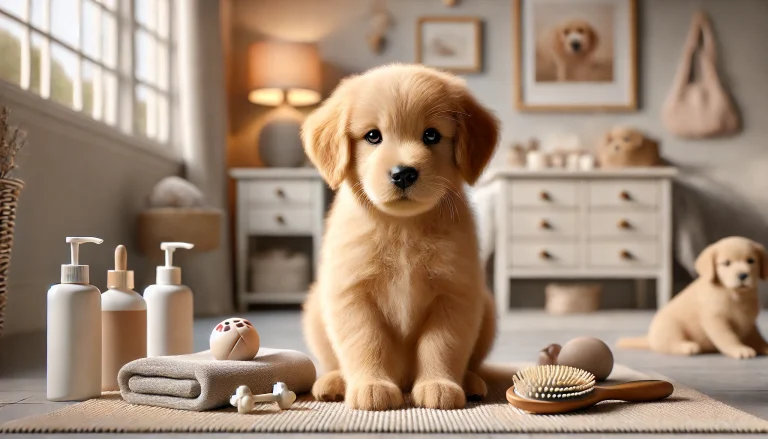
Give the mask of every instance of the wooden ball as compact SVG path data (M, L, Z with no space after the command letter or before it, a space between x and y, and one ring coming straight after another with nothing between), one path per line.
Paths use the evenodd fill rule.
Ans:
M257 331L248 320L236 317L225 320L219 323L212 332L209 340L211 353L218 360L234 360L245 361L252 360L258 353L260 346L260 339Z
M557 358L557 364L575 367L589 372L595 375L596 380L601 381L606 379L610 374L613 368L614 362L613 354L608 346L602 341L593 337L580 337L570 341L563 345Z

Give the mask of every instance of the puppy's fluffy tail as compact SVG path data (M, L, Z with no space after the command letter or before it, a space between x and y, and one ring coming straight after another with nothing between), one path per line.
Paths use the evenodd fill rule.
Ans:
M650 349L650 345L647 336L640 337L622 338L617 341L617 347L621 348L632 349Z

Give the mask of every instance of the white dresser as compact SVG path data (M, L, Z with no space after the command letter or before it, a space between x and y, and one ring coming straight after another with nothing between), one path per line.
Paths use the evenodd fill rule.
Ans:
M312 241L312 263L315 268L318 261L327 203L327 187L317 171L313 168L232 168L229 173L232 178L236 180L236 261L238 301L240 311L246 311L249 304L289 304L302 303L306 295L306 291L285 292L259 291L250 291L249 272L249 259L260 239L279 237L309 237Z
M497 186L494 294L500 314L510 309L510 280L515 279L638 279L638 298L642 304L644 280L651 279L657 280L657 304L661 306L670 300L672 293L672 180L677 172L675 168L661 167L618 170L573 171L561 170L490 170L484 181Z

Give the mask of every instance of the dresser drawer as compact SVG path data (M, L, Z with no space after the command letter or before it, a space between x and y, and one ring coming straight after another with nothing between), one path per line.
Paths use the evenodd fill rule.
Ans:
M572 238L577 236L579 230L578 221L579 219L576 210L556 210L544 209L535 211L527 210L512 210L509 215L511 235L517 238L533 237L534 238Z
M646 237L652 237L656 236L659 219L657 212L609 211L611 212L590 212L588 219L589 225L589 235L592 237L602 237L607 238L641 236Z
M606 180L604 181L592 181L589 185L589 204L593 207L630 207L634 206L645 207L656 207L658 204L658 199L659 191L657 182L653 181L635 180Z
M594 267L631 267L636 266L647 267L656 266L658 258L658 248L656 243L626 242L622 243L598 243L594 242L589 244L589 264Z
M513 207L575 207L578 203L577 194L579 185L578 181L535 180L533 181L516 181L511 184L508 193L508 202Z
M313 191L315 183L308 181L282 180L276 180L272 181L259 181L246 183L248 199L252 204L254 203L270 205L281 205L310 204L312 199Z
M522 243L517 242L508 244L508 249L509 265L514 268L572 268L578 266L578 248L577 244L562 243Z
M254 207L252 207L248 214L248 230L252 233L259 233L276 235L287 234L311 234L313 230L313 212L308 208Z

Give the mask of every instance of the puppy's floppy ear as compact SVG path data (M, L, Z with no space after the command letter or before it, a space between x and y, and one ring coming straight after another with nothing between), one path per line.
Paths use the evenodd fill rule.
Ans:
M696 259L695 264L695 268L700 277L701 278L709 282L714 282L716 273L715 266L716 252L715 248L718 243L714 243L705 248Z
M344 80L336 89L331 96L318 108L309 115L302 125L301 135L305 153L318 170L330 187L335 190L339 187L345 178L352 154L352 143L347 133L350 107L348 99L350 86L348 80Z
M459 120L456 136L454 140L454 158L463 179L470 185L475 183L492 157L498 142L499 134L499 121L492 113L481 105L469 92L464 86L457 85L458 91L458 98L462 114L458 114Z
M760 270L759 271L761 280L768 280L768 254L764 246L756 242L751 243L757 255Z
M597 32L592 26L588 26L588 31L590 35L591 44L590 49L591 52L594 52L600 44L600 40L599 36Z

